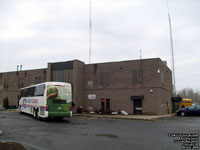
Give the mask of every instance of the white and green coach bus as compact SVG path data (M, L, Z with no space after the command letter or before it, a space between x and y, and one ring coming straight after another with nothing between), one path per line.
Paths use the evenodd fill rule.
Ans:
M72 117L72 91L71 84L62 82L46 82L44 83L43 83L27 87L21 89L20 96L19 104L19 108L20 112L28 113L29 114L33 115L33 117L38 119L41 118L55 118Z

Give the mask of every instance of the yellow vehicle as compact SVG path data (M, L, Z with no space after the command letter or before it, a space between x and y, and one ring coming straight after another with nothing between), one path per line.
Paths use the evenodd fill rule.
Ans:
M192 99L187 99L183 98L181 103L181 107L184 108L192 105Z

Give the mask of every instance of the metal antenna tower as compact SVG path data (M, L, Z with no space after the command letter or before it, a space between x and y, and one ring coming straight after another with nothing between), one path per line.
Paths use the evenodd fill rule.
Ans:
M169 7L168 0L167 1L167 5L168 13L169 27L170 40L170 44L171 58L171 64L172 74L172 78L173 92L173 96L176 96L176 91L175 76L175 71L174 60L174 56L173 41L172 30L171 21Z
M91 38L92 30L92 25L91 14L92 8L92 4L91 0L90 0L89 13L89 65L91 62L91 42L92 36Z
M140 59L142 59L142 50L140 48Z

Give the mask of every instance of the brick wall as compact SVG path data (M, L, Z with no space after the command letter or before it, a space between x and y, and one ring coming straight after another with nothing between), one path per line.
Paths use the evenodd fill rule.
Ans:
M110 99L110 104L111 110L115 111L124 110L131 114L135 112L133 112L133 100L129 97L134 96L143 95L145 100L142 100L142 108L143 114L164 114L168 113L166 103L170 104L171 92L171 72L169 68L158 58L156 59L152 59L138 60L118 62L109 63L93 64L85 65L84 76L85 77L84 82L84 107L86 110L89 105L95 110L101 109L101 105L100 101L102 98L106 99ZM133 83L133 70L143 70L143 83ZM109 85L102 85L101 80L101 76L102 72L109 74ZM96 99L92 100L88 100L88 94L92 94L96 95Z
M0 84L0 102L1 106L3 103L3 99L7 97L8 97L9 103L9 105L18 105L18 97L20 90L20 88L28 86L35 84L37 83L35 82L45 82L47 77L47 73L46 69L39 69L35 70L28 70L24 71L12 72L1 73ZM4 85L5 80L8 81L8 87L5 88Z
M54 63L48 63L48 68L44 69L31 70L15 72L0 73L0 108L4 98L8 97L10 105L17 105L17 97L19 93L19 80L23 79L24 85L22 86L29 86L36 83L36 77L40 82L51 81L55 81L57 77L59 71L62 71L62 81L71 83L73 88L73 100L75 104L75 111L79 106L83 106L84 111L89 107L93 107L94 111L101 108L101 99L110 99L110 109L113 111L117 111L124 110L131 114L135 113L133 112L134 103L132 99L131 101L131 96L144 96L144 99L142 101L142 110L143 114L166 114L171 106L172 84L172 75L171 70L158 58L154 59L147 59L126 61L105 63L91 64L85 64L78 60L64 62ZM96 99L88 99L88 94L92 94L96 95ZM4 83L7 79L9 83L9 88L4 88ZM137 77L137 82L135 82L134 73L138 75ZM142 80L138 80L142 76L139 76L139 71L143 76ZM58 66L59 63L62 67Z

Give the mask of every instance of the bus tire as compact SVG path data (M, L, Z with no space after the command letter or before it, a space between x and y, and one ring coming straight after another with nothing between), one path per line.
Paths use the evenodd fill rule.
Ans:
M23 114L21 106L19 106L19 111L22 115L22 112Z
M36 110L37 116L36 114L36 119L40 120L39 111L40 110Z
M33 117L36 118L37 118L37 110L35 108L33 111Z

